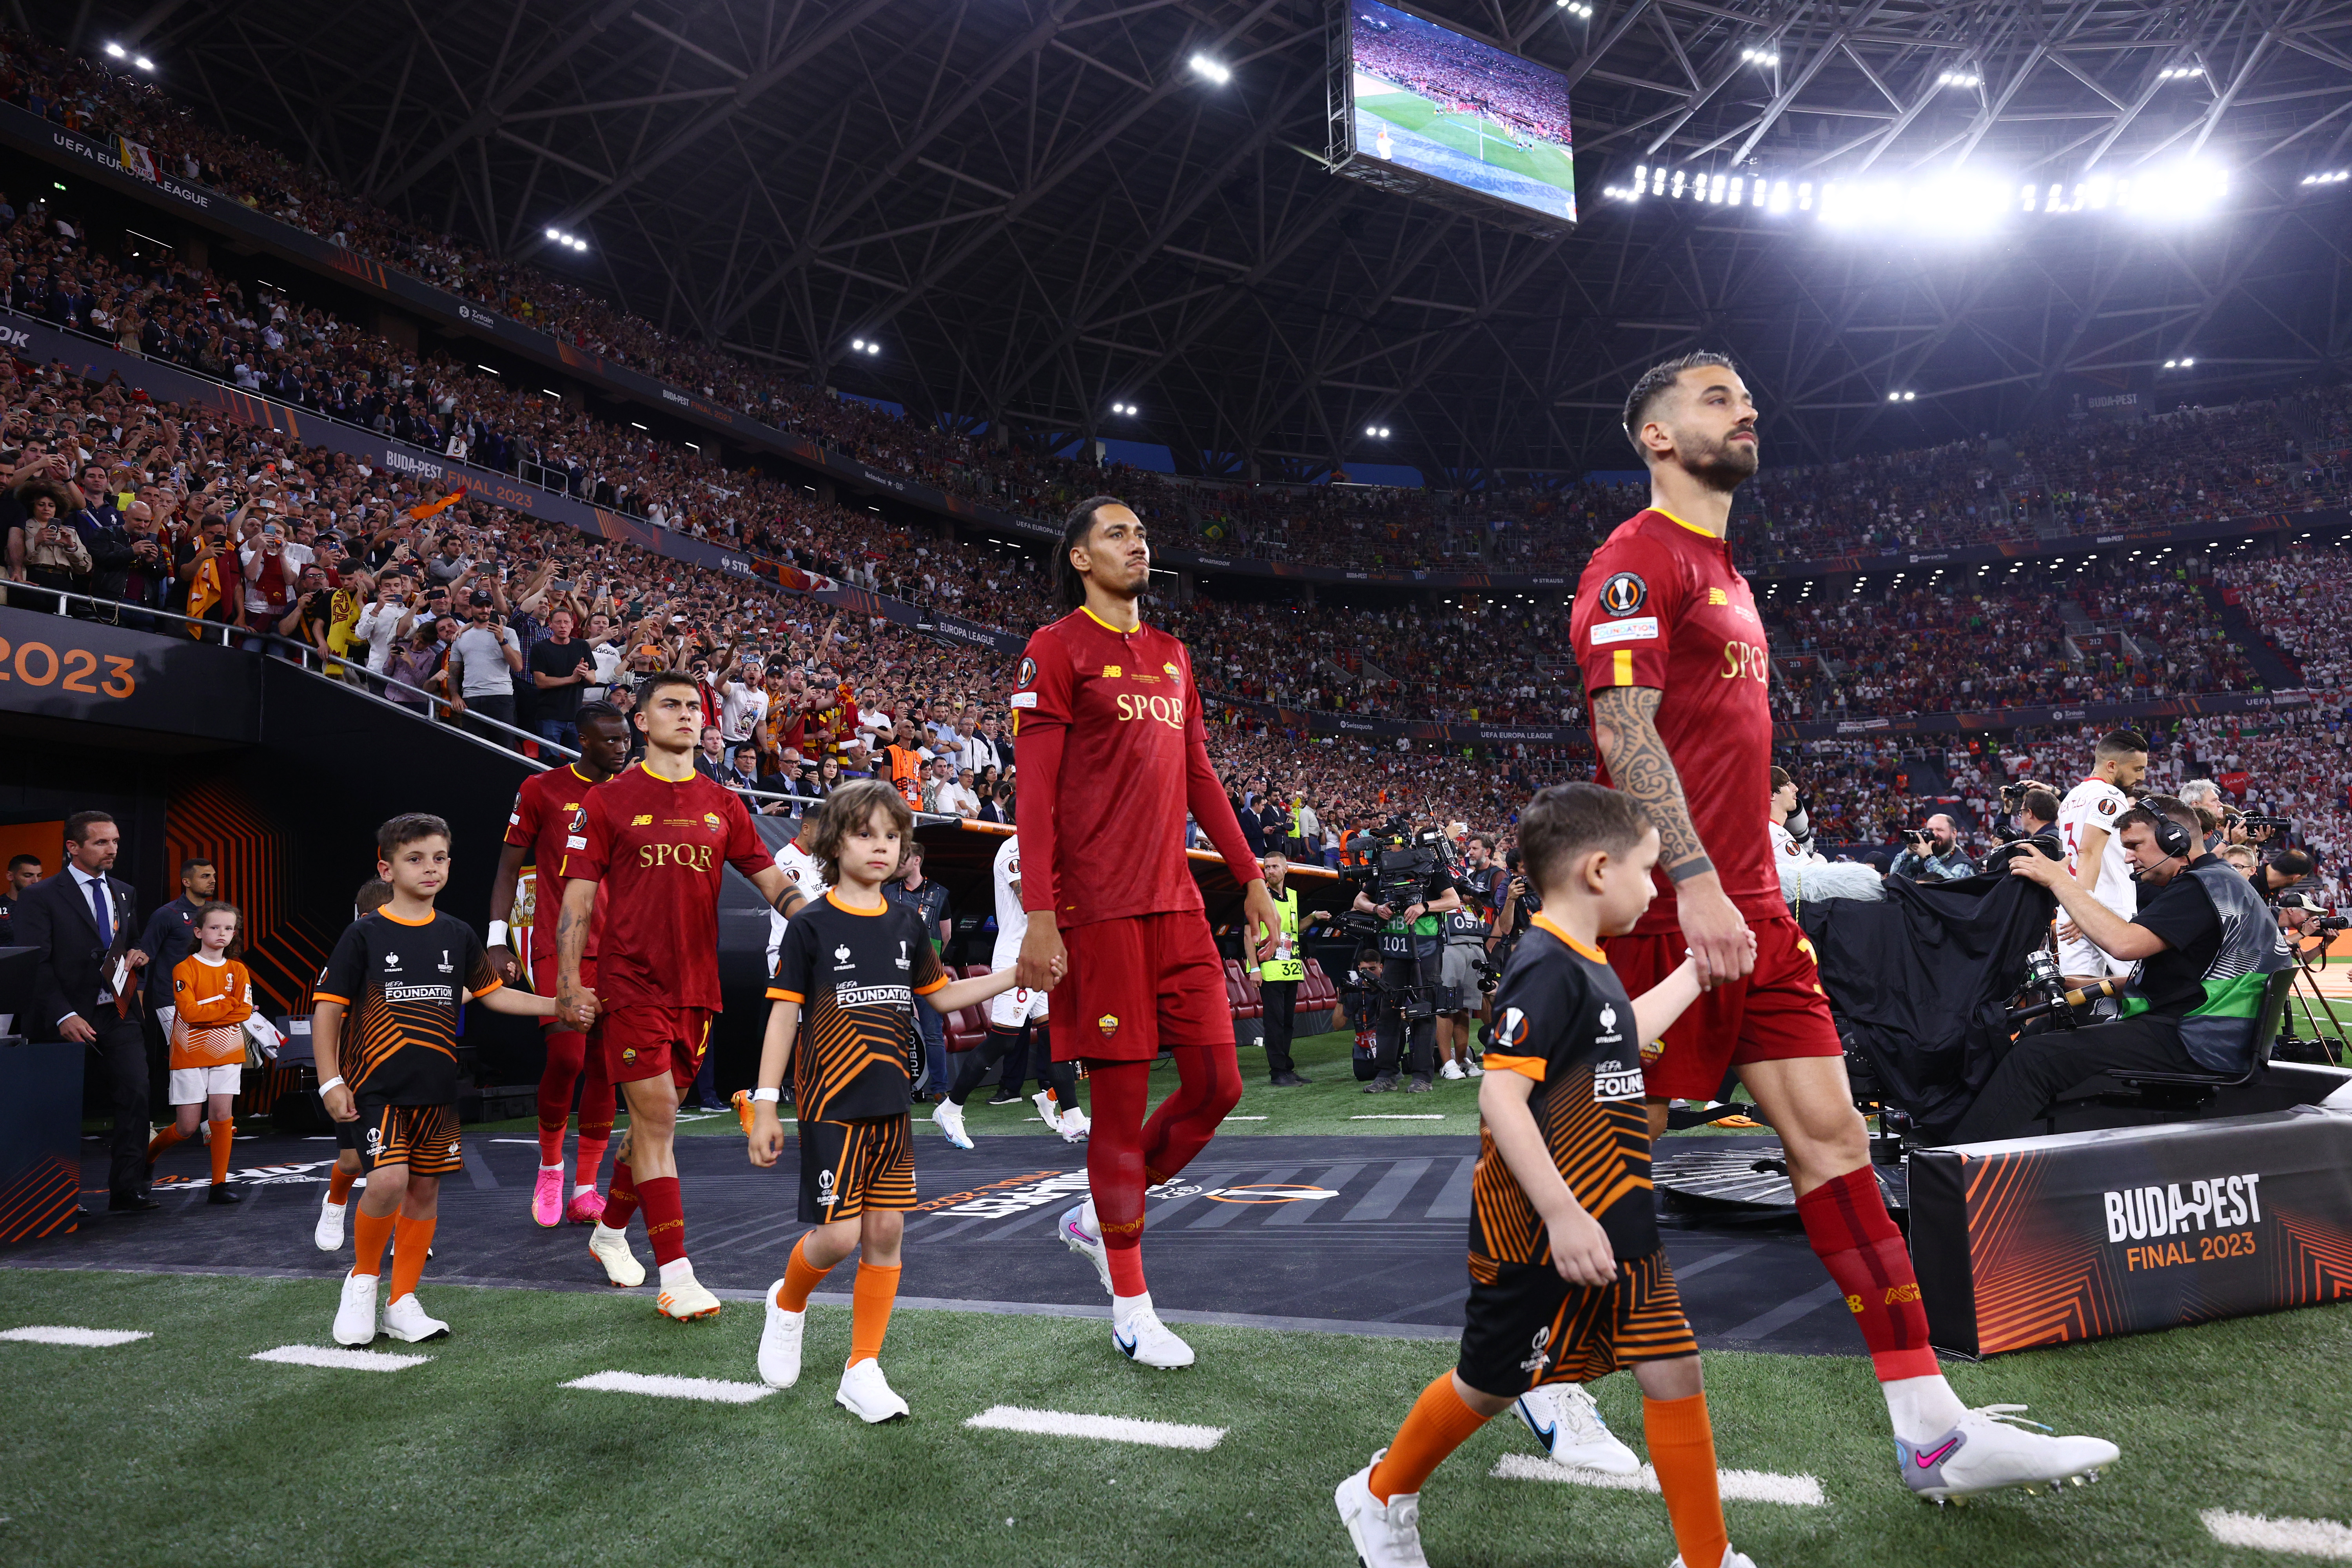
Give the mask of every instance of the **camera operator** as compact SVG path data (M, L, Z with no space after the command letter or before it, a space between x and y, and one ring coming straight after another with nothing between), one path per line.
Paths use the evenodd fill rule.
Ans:
M1454 879L1461 895L1461 907L1445 915L1443 924L1445 944L1442 960L1436 1046L1441 1076L1449 1079L1484 1076L1474 1053L1473 1014L1483 1009L1479 963L1486 954L1487 932L1496 898L1504 880L1500 868L1492 863L1492 840L1475 835L1465 845L1463 868Z
M1412 1075L1406 1092L1430 1092L1433 1089L1437 979L1442 970L1444 918L1461 907L1461 892L1434 846L1403 848L1402 825L1392 824L1389 836L1400 847L1376 851L1378 901L1370 890L1358 890L1351 910L1379 919L1379 991L1372 1003L1375 1018L1374 1075L1363 1092L1388 1092L1399 1089L1400 1057ZM1390 880L1389 862L1412 860L1417 855L1420 868L1404 873L1405 880Z
M1889 875L1921 880L1955 880L1975 874L1976 865L1959 847L1957 826L1948 815L1938 813L1928 817L1923 828L1905 830L1906 847L1890 867Z
M2115 835L2144 897L2136 918L2126 920L2080 884L2060 862L2028 853L2012 858L2009 871L2049 888L2083 935L2105 954L2135 963L2119 1019L2025 1035L2015 1043L1948 1137L1961 1144L2028 1135L2054 1095L2101 1072L2240 1072L2249 1067L2268 974L2287 962L2279 932L2247 879L2225 860L2204 850L2195 809L2172 797L2151 795L2118 817Z
M2290 848L2282 851L2260 865L2260 874L2253 879L2257 891L2267 899L2285 891L2312 876L2316 864L2307 850Z
M2008 809L2018 837L2054 836L2062 808L2061 802L2053 789L2033 781L2024 781L2020 784L2002 786L2003 806Z

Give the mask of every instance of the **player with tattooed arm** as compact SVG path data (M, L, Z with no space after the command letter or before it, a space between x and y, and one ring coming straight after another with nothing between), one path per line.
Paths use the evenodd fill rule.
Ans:
M1843 1292L1868 1349L1890 1411L1902 1477L1914 1493L1938 1500L2010 1485L2048 1483L2112 1462L2116 1447L2098 1438L2045 1436L2002 1418L2009 1407L1967 1408L1939 1372L1910 1258L1880 1194L1813 955L1780 895L1767 828L1771 795L1769 651L1749 584L1734 566L1727 533L1734 489L1758 468L1757 407L1729 360L1700 352L1654 366L1631 389L1622 424L1651 475L1651 505L1618 527L1591 559L1576 593L1571 626L1606 782L1634 798L1661 834L1655 900L1631 932L1605 943L1610 964L1631 993L1642 994L1693 957L1706 990L1643 1055L1653 1137L1663 1131L1670 1099L1710 1099L1735 1071L1780 1136L1807 1237Z

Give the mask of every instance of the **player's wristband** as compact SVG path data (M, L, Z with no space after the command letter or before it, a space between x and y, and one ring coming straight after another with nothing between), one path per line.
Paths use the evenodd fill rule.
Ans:
M1710 873L1715 869L1709 858L1703 855L1696 858L1669 868L1668 873L1671 881L1679 884L1698 876Z
M509 945L509 934L508 921L493 919L489 923L487 945L494 947Z
M332 1089L343 1086L345 1081L343 1078L339 1075L319 1085L317 1090L322 1097Z
M775 1088L755 1088L751 1092L751 1100L755 1102L775 1103L779 1101L781 1090Z

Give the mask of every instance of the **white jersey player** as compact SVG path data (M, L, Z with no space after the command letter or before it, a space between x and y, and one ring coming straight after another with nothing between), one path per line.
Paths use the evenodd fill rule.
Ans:
M2148 742L2136 731L2116 731L2099 741L2093 772L2067 793L2061 803L2058 825L2069 870L2075 881L2107 909L2128 920L2137 912L2137 889L2116 828L2122 816L2131 808L2131 792L2146 775ZM2119 978L2131 973L2131 962L2113 958L2079 935L2058 943L2059 968L2063 975L2086 979Z
M830 889L820 863L803 847L797 837L774 852L774 865L786 875L787 884L796 889L812 904ZM788 922L783 916L769 911L770 931L766 951L768 973L774 974L781 947ZM816 816L813 808L803 820L803 834L810 830Z
M982 1047L967 1054L946 1097L933 1107L932 1119L954 1147L973 1147L964 1121L964 1104L990 1067L1012 1058L1005 1069L1005 1083L1018 1085L1032 1045L1031 1029L1044 1041L1049 1026L1046 993L1017 987L998 994L990 1003L988 1033ZM993 858L992 874L998 931L992 956L992 971L1000 973L1015 965L1026 933L1027 913L1023 906L1018 835L1005 838ZM1076 1103L1075 1070L1068 1063L1051 1063L1042 1071L1046 1086L1032 1098L1046 1125L1073 1143L1087 1134L1089 1121Z

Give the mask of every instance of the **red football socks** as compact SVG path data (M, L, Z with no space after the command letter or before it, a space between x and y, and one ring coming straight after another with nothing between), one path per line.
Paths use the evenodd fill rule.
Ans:
M574 1187L594 1187L608 1141L605 1137L591 1138L584 1130L578 1140Z
M1426 1386L1367 1482L1373 1497L1385 1506L1397 1494L1418 1494L1430 1473L1484 1425L1486 1418L1475 1414L1454 1387L1454 1373L1449 1370Z
M1117 1297L1143 1294L1148 1289L1139 1258L1146 1187L1173 1178L1204 1147L1241 1094L1241 1078L1232 1047L1176 1047L1179 1085L1146 1122L1144 1113L1150 1092L1150 1062L1096 1062L1089 1069L1094 1117L1087 1152L1089 1185Z
M897 1294L901 1273L901 1267L877 1267L860 1260L853 1287L853 1316L851 1350L846 1366L878 1357Z
M1179 1071L1179 1087L1163 1100L1141 1131L1145 1185L1162 1184L1179 1174L1212 1139L1222 1121L1242 1097L1243 1086L1234 1047L1227 1046L1179 1046L1173 1049Z
M1704 1393L1675 1400L1643 1399L1644 1435L1654 1469L1667 1507L1675 1541L1683 1563L1711 1568L1722 1563L1728 1547L1727 1531L1721 1510L1717 1461Z
M1871 1168L1866 1165L1822 1184L1800 1198L1797 1206L1810 1243L1842 1291L1871 1354L1875 1374L1882 1381L1940 1374L1913 1267L1903 1238L1886 1209Z
M816 1268L806 1259L804 1248L807 1237L805 1233L794 1245L789 1256L784 1278L776 1289L774 1300L780 1310L795 1312L805 1311L811 1293L828 1273L829 1269Z
M667 1264L686 1257L685 1232L681 1193L677 1176L646 1179L635 1184L638 1201L645 1212L648 1242L657 1265Z
M222 1120L209 1122L210 1152L213 1184L216 1188L226 1184L231 1160L233 1138L233 1121Z
M354 1264L352 1271L354 1275L373 1276L380 1274L384 1248L394 1234L396 1215L373 1215L362 1205L353 1220Z
M402 1215L396 1217L394 1231L394 1263L389 1300L396 1301L403 1297L413 1294L425 1267L437 1221L434 1219L414 1219Z
M615 1161L611 1184L607 1190L605 1205L601 1224L611 1229L625 1229L639 1205L639 1193L628 1163L625 1158Z

